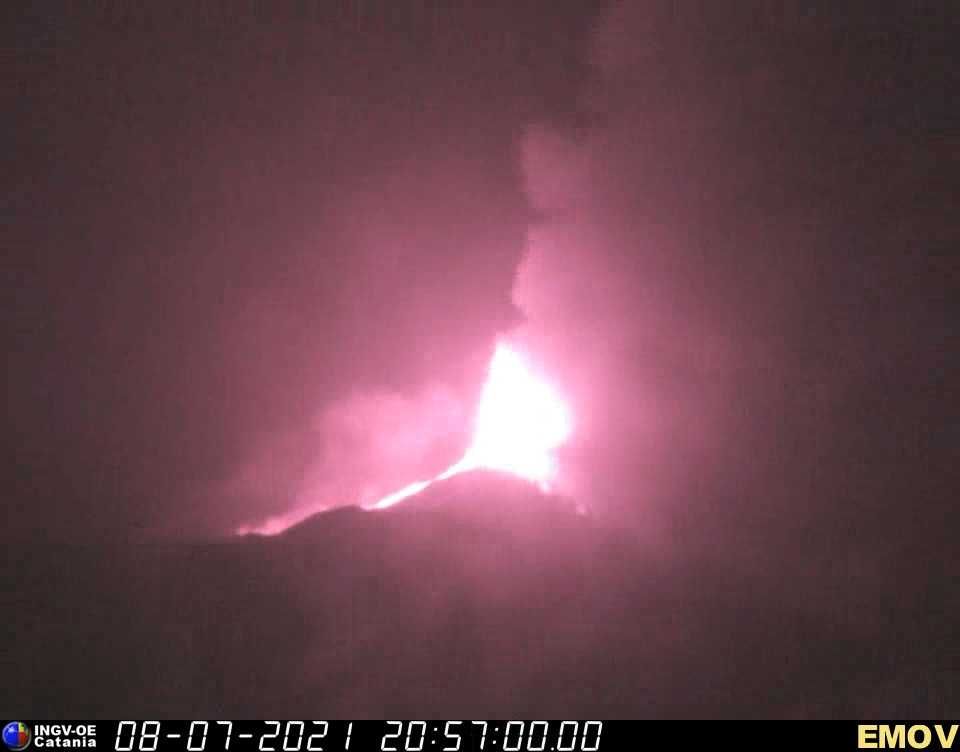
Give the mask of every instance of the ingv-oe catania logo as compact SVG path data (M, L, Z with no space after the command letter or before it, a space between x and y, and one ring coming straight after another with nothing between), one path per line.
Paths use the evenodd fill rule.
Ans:
M3 729L2 734L3 742L7 749L17 752L24 749L29 746L31 739L31 732L29 726L21 722L14 721L6 724Z
M3 727L3 742L7 749L16 752L26 749L32 743L34 748L96 748L96 726L92 724L34 724L33 728L22 722L10 722Z

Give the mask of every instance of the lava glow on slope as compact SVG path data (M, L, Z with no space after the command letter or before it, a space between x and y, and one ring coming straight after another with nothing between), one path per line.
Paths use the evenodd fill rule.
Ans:
M569 438L572 431L572 417L566 403L554 389L535 374L516 350L501 342L496 346L474 418L472 441L461 459L433 478L412 483L380 499L366 508L384 509L420 492L436 481L443 480L462 472L480 469L494 470L515 475L535 483L544 491L549 491L556 479L557 464L553 453ZM304 519L311 511L302 509L294 512L272 517L257 525L245 525L235 529L236 534L276 535Z
M422 490L435 481L445 479L461 472L482 468L506 472L528 479L547 491L555 479L556 461L553 452L569 439L572 429L572 419L566 403L553 388L535 375L517 351L500 342L495 350L481 395L475 420L472 442L461 459L431 480L416 482L382 498L372 507L378 509L389 507Z

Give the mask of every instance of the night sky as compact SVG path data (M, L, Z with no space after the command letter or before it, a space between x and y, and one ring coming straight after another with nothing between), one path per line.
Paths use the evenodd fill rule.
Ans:
M361 2L9 3L0 11L5 75L3 297L6 349L5 588L20 606L12 634L19 667L36 675L1 703L34 714L125 711L304 709L310 679L260 675L263 690L228 691L249 640L289 646L277 667L335 667L347 688L322 700L340 715L459 711L653 714L867 715L960 712L954 627L960 615L957 490L956 349L957 127L959 14L954 3L538 2L460 3ZM558 495L584 509L582 538L566 507L482 480L450 491L467 508L499 510L453 524L433 501L360 524L347 509L310 519L295 537L235 540L236 529L365 502L442 470L462 455L495 342L512 337L567 398L577 425L559 455ZM396 648L383 626L404 592L423 598L454 593L403 627L405 645L430 634L441 658L417 671L404 706L366 651ZM150 683L150 662L119 686L107 676L113 649L132 656L161 643L172 664L188 655L208 678L201 688L173 672L138 705L128 697ZM278 622L216 637L256 597L274 598ZM479 554L474 537L455 550L462 524L516 552L518 573ZM88 672L86 649L104 659L88 695L62 677L58 661ZM310 582L355 615L332 626ZM677 672L652 665L633 637L646 632ZM582 625L556 604L567 596L604 616ZM108 605L135 625L118 641L98 609ZM618 660L652 676L645 695L614 669ZM434 588L416 581L426 560L454 572ZM474 685L450 696L458 665L482 666ZM704 699L705 675L727 689L723 703ZM574 653L581 645L580 666L557 669L548 656ZM742 655L741 627L767 660ZM489 600L504 609L502 622L477 616ZM511 502L534 509L515 530ZM723 656L755 664L745 679ZM515 675L498 660L527 661ZM771 699L764 687L797 688ZM569 688L592 686L590 703ZM177 615L175 597L196 604Z

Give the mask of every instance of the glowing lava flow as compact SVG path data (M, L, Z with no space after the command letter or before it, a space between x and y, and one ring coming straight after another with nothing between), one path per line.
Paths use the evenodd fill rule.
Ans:
M572 419L564 401L552 388L534 375L520 356L512 349L501 343L496 347L478 406L472 442L461 459L431 480L415 482L379 500L372 508L385 508L421 491L432 483L465 471L482 468L511 473L530 480L547 491L557 471L553 452L569 438L572 430Z

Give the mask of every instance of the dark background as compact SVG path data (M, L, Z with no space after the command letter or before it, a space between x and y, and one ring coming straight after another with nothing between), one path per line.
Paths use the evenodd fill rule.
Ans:
M480 710L655 713L871 714L956 712L957 489L954 351L956 106L958 13L951 3L697 3L526 3L452 10L423 3L339 4L10 4L4 7L4 317L7 363L4 490L5 588L18 607L11 643L29 703L11 693L1 705L26 711L99 713L109 698L130 710L220 708L251 712L308 706L315 679L291 679L293 666L334 667L350 690L322 696L338 712ZM401 703L379 661L398 646L377 584L418 557L457 558L405 517L380 540L366 530L301 548L185 548L177 541L218 536L276 514L355 502L368 479L398 486L442 469L457 457L470 427L465 417L439 432L420 409L438 392L470 412L495 336L518 330L571 398L578 428L563 460L570 488L602 530L525 572L501 600L503 623L479 619L497 581L518 575L496 564L452 587L460 600L410 627L403 642L430 638L489 674L458 696L455 662L421 669ZM601 594L593 621L527 606L530 592L560 597L565 561ZM365 595L354 620L325 632L322 599L299 611L274 579L278 567L298 594L318 577L346 603ZM384 403L432 439L388 471L378 443L394 429L377 421ZM262 590L278 618L224 639L225 625L244 621ZM145 691L159 664L207 666L196 675L173 671L162 699ZM338 407L370 418L345 452ZM244 655L287 645L273 668L247 666ZM662 701L640 701L636 684L654 654L667 656L643 686ZM749 690L747 644L771 656ZM569 656L577 644L590 654L558 678L554 651ZM63 678L62 664L88 674L95 663L99 679L86 689ZM779 681L801 689L762 706L755 698ZM118 685L119 652L146 662ZM209 592L225 592L223 604L178 610L179 597L209 604ZM550 649L539 637L566 624L570 633ZM475 493L496 508L498 489L479 484ZM515 536L508 511L492 535ZM412 574L396 596L423 594ZM565 524L543 509L542 528ZM525 671L502 663L513 649ZM612 681L619 658L633 670ZM377 660L359 658L363 638Z
M523 246L527 211L511 146L528 120L568 107L578 69L576 40L586 13L543 14L543 8L457 12L391 4L310 4L281 7L214 5L136 8L122 3L77 7L43 3L5 10L11 80L8 133L9 291L4 318L13 335L8 362L11 439L18 532L46 535L94 531L109 535L184 519L210 526L188 508L198 487L226 475L271 432L297 430L323 405L358 387L406 389L428 379L458 382L468 355L513 319L509 288Z

